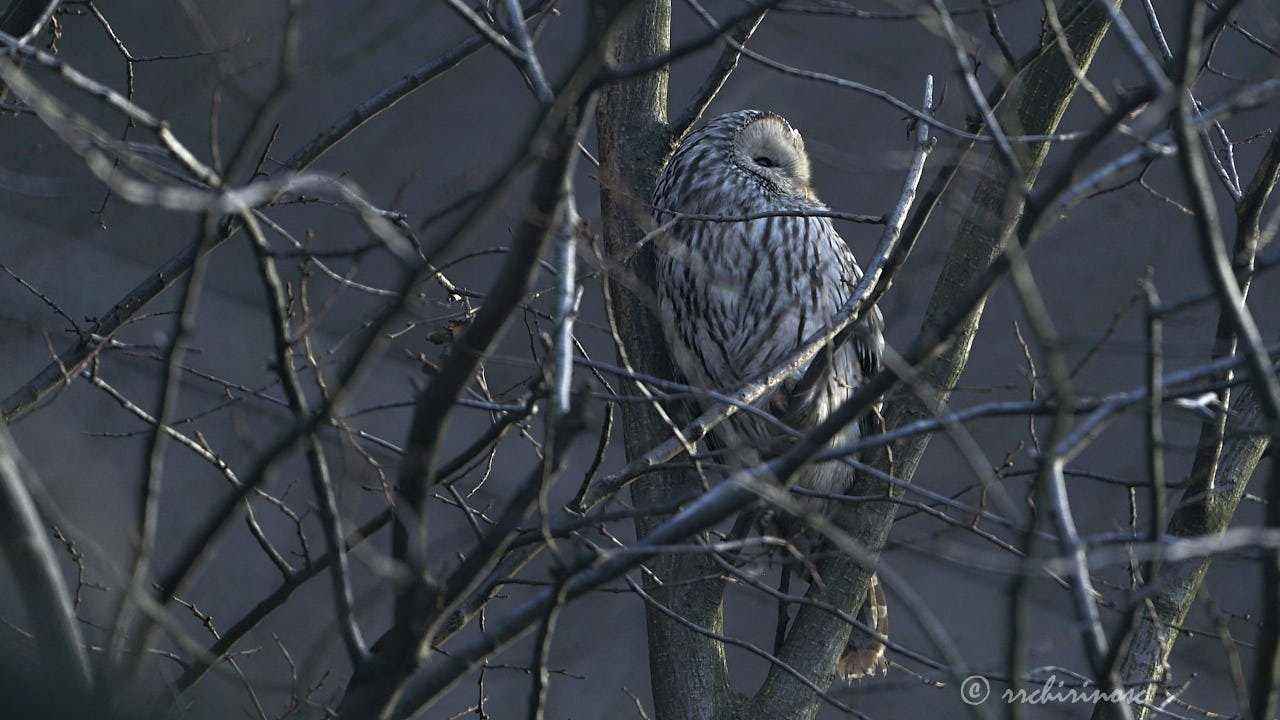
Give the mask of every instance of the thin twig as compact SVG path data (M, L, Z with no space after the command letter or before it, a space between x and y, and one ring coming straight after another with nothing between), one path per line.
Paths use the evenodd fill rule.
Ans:
M683 137L697 122L736 68L741 58L741 52L732 44L726 44L715 64L684 109L670 125L669 130L673 147L679 144ZM759 26L768 10L761 10L756 16L747 18L734 27L729 37L738 45L745 45Z
M21 454L5 424L0 423L0 534L3 538L0 548L17 579L16 591L28 613L40 651L52 665L45 670L66 681L65 690L88 702L92 675L70 595L49 539L47 530L36 508L29 486L39 482Z
M313 433L306 439L306 455L322 527L329 553L335 558L332 570L334 596L339 628L353 667L359 671L368 661L369 653L355 616L353 594L340 517L333 482L319 437ZM251 213L245 212L240 215L257 256L260 278L266 290L268 315L271 321L275 355L274 368L281 381L291 408L300 424L312 413L293 364L286 294L274 260L267 252L269 246L261 228Z

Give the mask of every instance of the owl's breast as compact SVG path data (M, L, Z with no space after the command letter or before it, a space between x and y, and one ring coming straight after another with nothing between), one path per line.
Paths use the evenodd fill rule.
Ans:
M660 243L659 286L669 341L677 338L701 361L694 377L705 376L724 387L755 380L825 326L849 296L857 275L837 234L821 219L783 216L733 223L695 223ZM686 375L696 370L680 364ZM839 245L831 244L829 234Z

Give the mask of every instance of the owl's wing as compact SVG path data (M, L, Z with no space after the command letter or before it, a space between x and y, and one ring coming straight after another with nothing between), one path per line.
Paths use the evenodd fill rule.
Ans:
M878 307L873 306L865 318L849 328L853 333L848 337L854 344L854 349L861 372L861 380L865 381L882 369L883 339L883 318Z
M873 305L857 322L850 325L832 341L836 349L851 341L860 372L859 383L864 382L882 369L883 335L883 317L878 307ZM845 304L853 294L862 278L863 274L855 259L841 238L842 247L847 251L840 256L846 268L844 275L845 287L841 293L841 305Z
M854 348L861 373L861 381L865 382L882 369L884 340L882 331L883 319L878 307L873 306L867 317L855 326L855 332L851 340L854 344ZM859 424L859 435L864 438L884 433L887 429L880 411L880 404L876 403L870 412L864 414Z
M883 335L883 318L877 306L873 306L857 322L851 324L838 334L825 349L816 356L792 390L791 413L798 412L800 404L808 398L818 384L827 380L833 372L850 384L859 385L882 369ZM828 277L827 281L832 284L834 306L825 309L828 315L834 315L849 301L862 277L862 273L847 245L824 217L819 226L829 237L839 251L833 258L837 267L835 277Z

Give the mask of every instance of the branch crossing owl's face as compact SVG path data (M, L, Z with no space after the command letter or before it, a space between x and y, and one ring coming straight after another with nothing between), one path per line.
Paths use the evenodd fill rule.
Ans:
M802 137L782 118L771 113L762 113L739 130L732 140L733 161L735 165L764 184L766 191L785 196L802 196L811 199L810 180L810 167Z

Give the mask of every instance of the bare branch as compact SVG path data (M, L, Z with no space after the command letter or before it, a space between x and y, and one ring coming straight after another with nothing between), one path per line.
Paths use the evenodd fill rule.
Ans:
M306 440L306 454L328 552L334 559L332 571L334 597L340 631L353 667L358 671L368 662L368 650L354 614L354 602L339 510L331 476L320 439L314 432ZM275 347L274 365L297 421L302 425L311 413L308 401L293 364L286 294L274 260L267 252L269 247L260 227L251 213L243 212L241 216L257 257L259 273L267 295L267 306Z
M439 58L415 69L361 104L303 146L286 161L285 169L294 172L303 170L369 120L390 108L398 101L456 66L485 45L483 37L478 35L463 42ZM101 337L110 337L152 299L160 294L190 269L200 249L199 243L192 243L155 271L148 274L143 281L106 312L99 315L93 331ZM11 422L29 411L53 390L64 377L63 367L73 374L83 368L101 350L101 344L92 340L84 340L63 351L54 362L49 363L37 376L9 395L0 407L4 419ZM537 0L529 14L540 12L550 4L550 0ZM215 244L221 243L226 238L219 238Z
M686 107L670 125L671 142L673 146L678 145L688 131L694 126L718 93L737 66L742 54L731 44L727 44L707 77L696 91ZM728 37L737 45L745 45L749 40L764 18L767 10L762 10L759 14L744 20L736 26Z
M92 675L73 605L45 527L40 518L28 486L39 481L26 463L4 423L0 423L0 531L4 535L0 546L17 581L15 585L30 618L46 672L67 682L64 689L87 702L92 685Z

